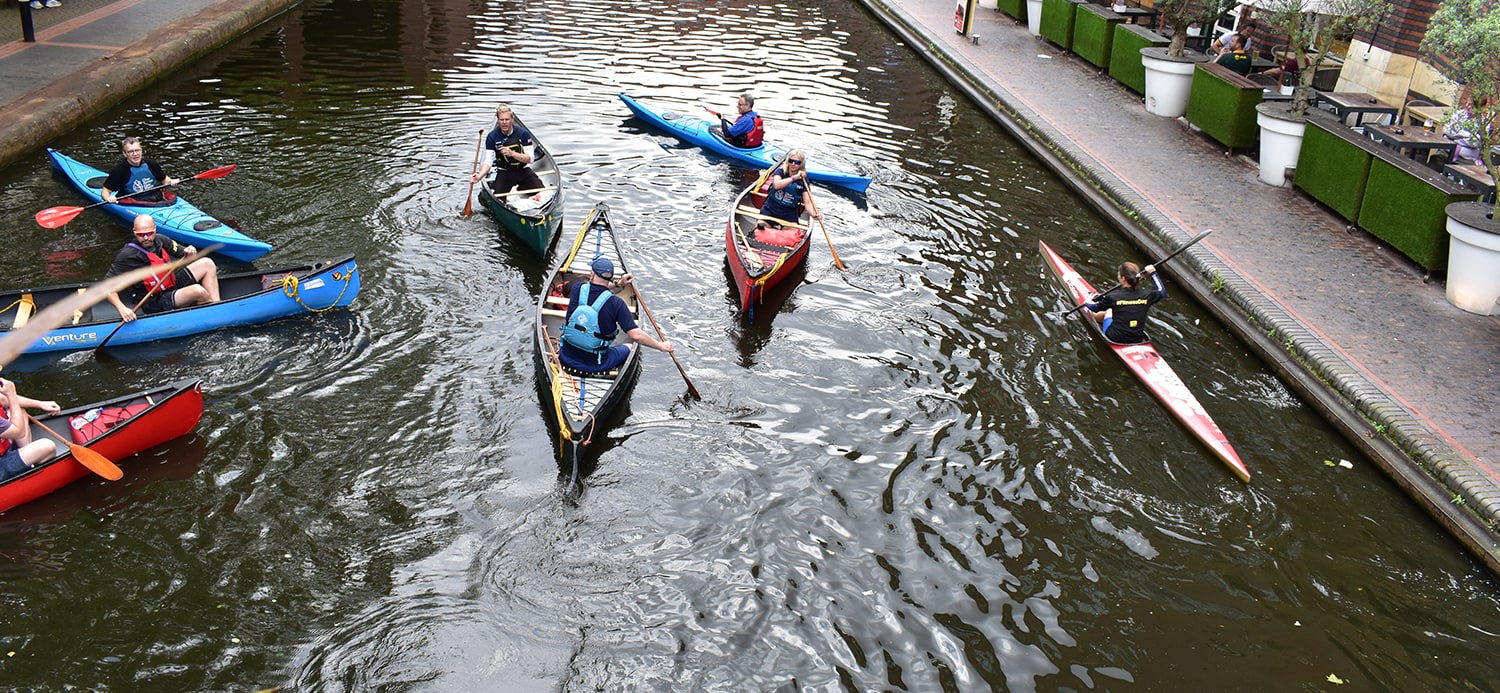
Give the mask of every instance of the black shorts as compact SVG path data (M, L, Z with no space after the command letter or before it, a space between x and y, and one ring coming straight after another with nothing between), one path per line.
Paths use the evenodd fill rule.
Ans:
M174 289L152 294L142 305L138 313L147 314L165 312L176 308L175 294L179 290L197 283L191 272L186 268L181 268L173 274L175 280Z

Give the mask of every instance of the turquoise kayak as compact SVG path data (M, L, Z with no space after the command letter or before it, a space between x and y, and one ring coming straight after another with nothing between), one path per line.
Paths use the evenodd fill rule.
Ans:
M635 116L683 140L754 168L763 169L778 164L787 152L788 148L767 144L752 148L735 147L709 130L718 123L682 113L656 109L620 92L619 97ZM873 180L869 177L821 166L813 159L807 170L808 177L814 181L837 186L861 193L865 192Z
M137 215L148 214L156 220L158 232L180 243L201 248L217 245L222 246L215 253L240 261L250 262L271 251L269 244L249 237L203 212L179 195L172 204L161 206L105 204L101 208L128 223L132 223ZM101 190L106 172L84 164L49 147L47 152L55 168L62 173L79 192L92 203L102 202Z

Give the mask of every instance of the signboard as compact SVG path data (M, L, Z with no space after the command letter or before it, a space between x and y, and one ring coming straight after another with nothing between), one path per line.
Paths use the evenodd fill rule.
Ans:
M977 0L957 0L957 6L954 24L954 28L957 33L963 35L967 35L970 31L972 27L972 17Z

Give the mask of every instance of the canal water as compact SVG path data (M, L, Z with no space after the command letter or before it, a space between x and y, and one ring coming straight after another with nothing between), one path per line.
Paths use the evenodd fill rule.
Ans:
M1120 260L1149 261L856 4L564 0L556 3L312 0L51 145L97 165L112 161L118 138L134 134L178 177L234 162L231 177L182 184L180 194L276 249L256 265L270 268L355 253L366 288L351 309L119 350L73 365L31 357L5 367L24 392L71 405L190 375L204 379L208 411L193 435L125 462L122 482L87 481L0 516L0 688L119 690L1014 690L1495 690L1500 589L1486 572L1179 289L1154 311L1156 344L1225 431L1256 476L1244 485L1217 463L1065 308L1036 251L1044 239L1102 286ZM596 202L607 202L642 289L703 399L692 402L667 355L647 350L643 377L576 494L570 492L538 399L530 334L536 295L548 266L484 215L461 216L476 139L507 101L559 159L567 188L564 246ZM816 189L843 272L819 237L797 285L746 323L724 275L722 218L747 172L645 127L614 96L621 91L688 113L731 109L739 92L754 92L772 140L876 179L867 196ZM31 214L77 198L50 174L40 142L34 155L2 170L5 287L94 280L126 237L124 227L92 210L62 230L39 229Z

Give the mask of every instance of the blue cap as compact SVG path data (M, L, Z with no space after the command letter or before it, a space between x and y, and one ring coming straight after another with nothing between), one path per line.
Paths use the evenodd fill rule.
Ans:
M594 260L591 264L591 271L602 278L607 279L613 278L614 268L613 262L608 258L600 257Z

